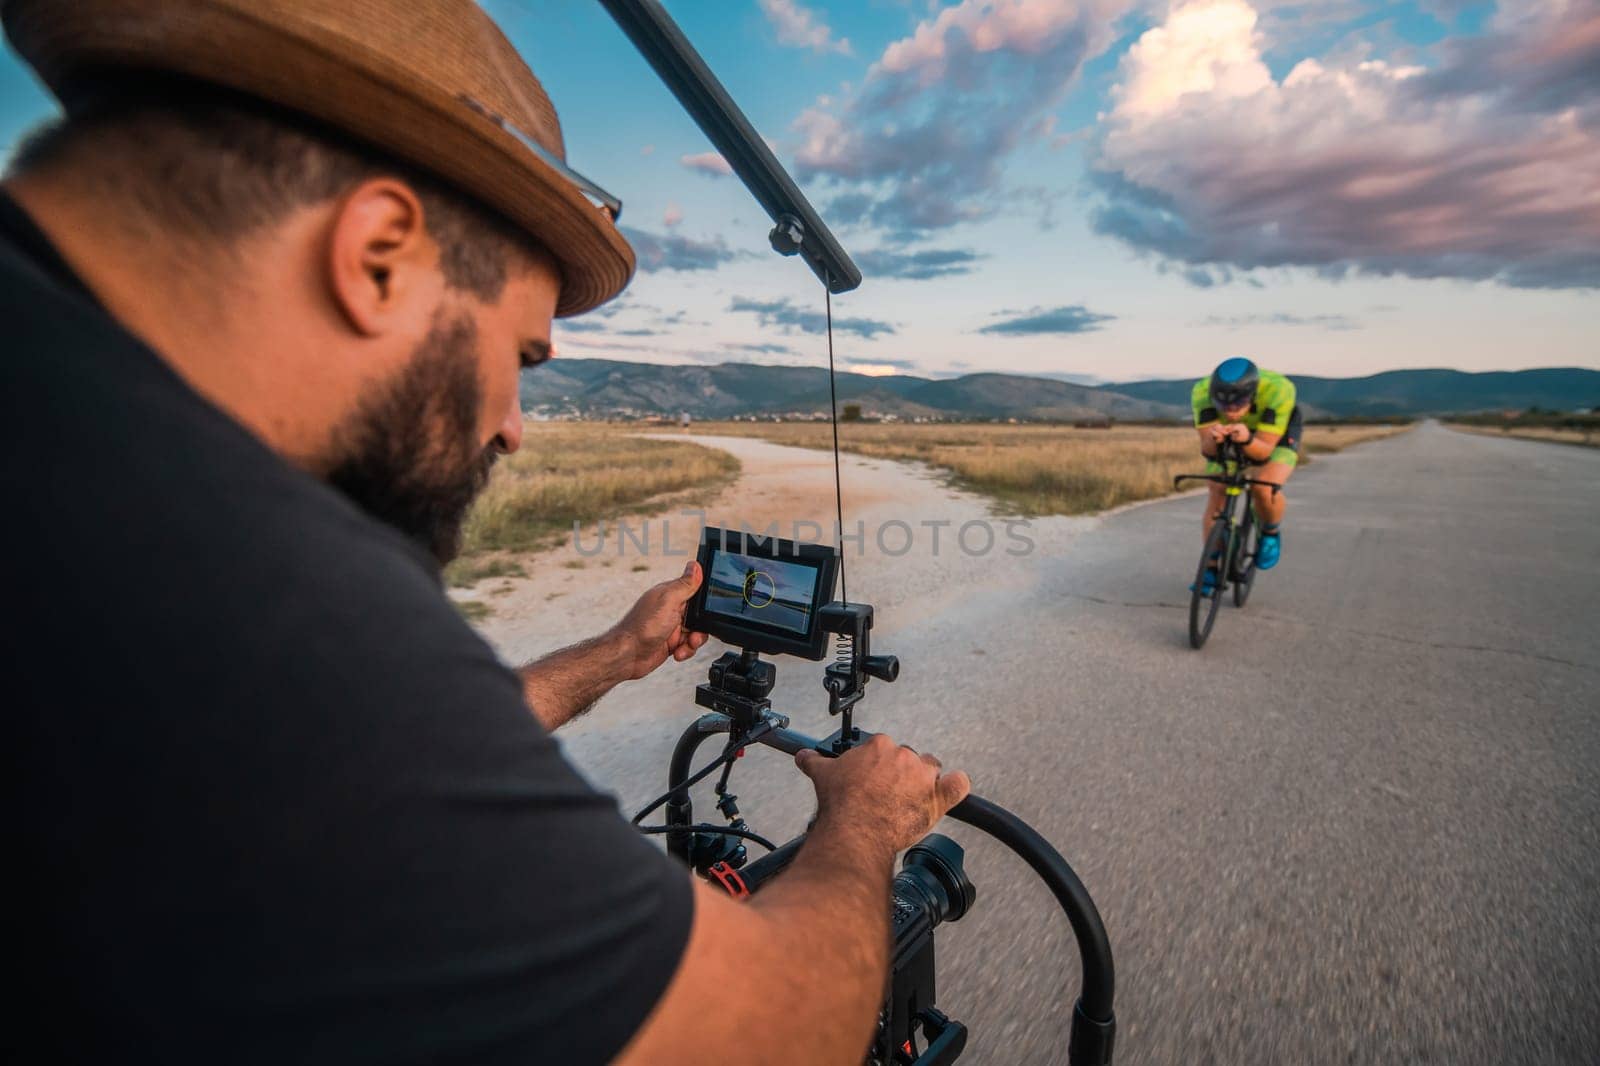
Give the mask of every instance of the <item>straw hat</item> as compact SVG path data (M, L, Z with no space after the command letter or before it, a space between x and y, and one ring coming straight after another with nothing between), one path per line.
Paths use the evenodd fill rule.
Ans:
M556 314L566 316L589 310L620 293L632 275L635 259L609 212L593 204L564 164L565 152L558 118L546 93L515 49L474 0L0 0L0 15L12 44L59 98L77 75L123 69L169 72L211 82L305 113L449 182L522 228L559 260L564 278Z

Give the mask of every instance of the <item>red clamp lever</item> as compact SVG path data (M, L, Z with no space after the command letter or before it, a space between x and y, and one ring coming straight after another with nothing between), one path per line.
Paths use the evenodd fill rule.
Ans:
M732 898L741 900L749 898L751 894L746 884L738 871L723 862L718 862L709 868L708 872L724 889Z

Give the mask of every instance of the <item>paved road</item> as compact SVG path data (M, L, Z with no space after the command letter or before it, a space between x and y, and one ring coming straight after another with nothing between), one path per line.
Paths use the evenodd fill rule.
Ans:
M874 689L867 722L969 768L981 792L1026 816L1064 851L1101 903L1118 961L1119 1063L1600 1063L1600 451L1472 436L1428 426L1315 463L1293 482L1282 566L1261 578L1247 611L1225 606L1204 652L1186 646L1186 589L1199 548L1199 500L1181 497L1127 510L1055 538L988 588L969 579L957 605L902 620L881 643L906 665L901 683ZM1008 1065L1065 1061L1065 991L1076 984L1075 949L1044 892L1010 854L957 825L980 896L974 913L940 932L941 1006L974 1029L965 1062ZM652 791L673 725L654 727L634 762L606 763L601 732L577 733L569 745L599 775L649 763L649 781L619 786L626 795ZM777 833L805 817L793 786L747 778L747 811Z

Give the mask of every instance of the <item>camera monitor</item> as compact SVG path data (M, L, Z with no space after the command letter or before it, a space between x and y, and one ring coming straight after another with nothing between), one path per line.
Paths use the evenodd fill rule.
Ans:
M832 600L839 560L836 548L707 527L697 555L705 580L687 608L686 625L732 645L771 654L789 654L816 660L823 659L826 635L819 623L819 609Z

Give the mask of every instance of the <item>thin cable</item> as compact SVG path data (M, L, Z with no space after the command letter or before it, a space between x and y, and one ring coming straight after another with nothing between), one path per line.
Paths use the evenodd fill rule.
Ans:
M729 826L719 826L712 824L695 824L679 826L669 825L647 826L638 826L639 831L643 834L650 835L693 833L699 832L736 837L749 840L771 851L777 850L776 845L764 837L752 831L739 829Z
M734 759L742 749L757 742L777 727L767 720L748 733L736 738L731 737L722 754L679 785L673 787L636 813L630 823L637 826L654 811L666 803L675 793L684 792L716 770Z
M849 603L848 598L843 547L842 492L840 473L839 421L835 382L834 347L831 312L831 290L825 285L826 320L829 366L830 399L833 440L833 456L835 471L836 505L837 524L836 528L840 561L840 581L842 602Z

